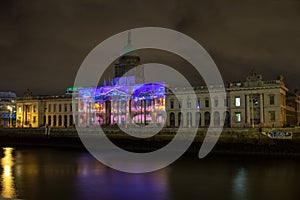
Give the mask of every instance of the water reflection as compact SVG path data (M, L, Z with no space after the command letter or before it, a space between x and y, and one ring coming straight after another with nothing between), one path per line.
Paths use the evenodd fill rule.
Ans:
M246 192L247 185L246 187L247 180L247 176L246 169L242 167L238 171L235 178L233 180L233 195L234 199L246 199L247 190Z
M69 199L75 200L88 199L116 200L123 199L163 200L168 199L174 200L191 199L220 199L224 200L241 199L299 199L300 192L298 188L300 173L299 169L300 165L299 161L280 160L250 159L241 160L237 158L208 158L200 160L196 158L182 158L167 168L153 173L139 174L129 174L116 171L103 165L86 152L43 148L39 149L17 147L19 148L4 148L0 151L1 161L0 172L1 176L0 187L0 198L16 198L32 200Z
M1 186L2 184L1 196L5 198L14 198L16 197L16 193L14 181L14 177L12 173L14 163L13 152L14 149L12 148L3 148L4 153L4 157L1 160L2 173L1 178Z

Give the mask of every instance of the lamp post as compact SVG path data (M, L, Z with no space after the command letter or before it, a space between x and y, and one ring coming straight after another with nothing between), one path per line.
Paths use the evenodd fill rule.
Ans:
M10 112L9 119L9 127L12 127L12 110L13 110L12 106L8 105L7 108Z

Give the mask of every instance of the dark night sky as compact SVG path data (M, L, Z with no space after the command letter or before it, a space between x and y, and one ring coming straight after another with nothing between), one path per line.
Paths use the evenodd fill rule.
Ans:
M287 85L292 89L300 87L300 0L280 0L210 1L184 1L162 0L158 1L100 0L0 0L0 64L1 68L0 91L15 91L19 96L28 88L35 94L62 94L68 86L72 85L77 71L85 56L100 42L117 33L134 28L148 26L164 27L174 29L184 33L198 41L209 53L217 64L225 82L245 79L252 69L259 73L263 73L265 79L274 79L280 74L284 74Z

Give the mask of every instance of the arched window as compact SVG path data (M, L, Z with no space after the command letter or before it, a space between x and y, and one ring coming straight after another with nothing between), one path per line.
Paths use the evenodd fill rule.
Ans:
M69 118L69 126L73 126L73 115L70 115Z
M68 120L67 115L64 115L64 127L67 127L68 125Z
M224 114L224 120L225 118L224 122L224 126L226 127L230 127L230 115L229 111L225 111Z
M175 115L172 111L170 114L170 126L175 126Z
M53 126L57 126L56 125L57 118L55 114L53 117Z
M210 113L209 112L205 112L205 126L209 126L210 124Z
M59 115L58 120L58 126L62 126L62 117L63 116Z
M195 125L199 127L201 126L201 113L199 112L196 113L196 118Z
M43 119L43 125L46 125L46 116L44 114Z
M182 115L182 113L180 111L178 114L178 126L181 126L181 122L183 122Z
M51 126L52 125L51 122L51 116L49 114L48 119L48 124L46 125Z
M192 114L193 113L189 112L187 114L187 125L188 127L192 126Z
M214 112L214 126L220 126L220 116L219 112L215 111L217 112Z

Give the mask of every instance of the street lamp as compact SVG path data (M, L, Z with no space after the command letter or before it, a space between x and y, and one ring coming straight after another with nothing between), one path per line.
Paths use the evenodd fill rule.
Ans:
M12 106L8 105L7 108L10 112L9 119L9 127L12 127L12 110L13 110Z

